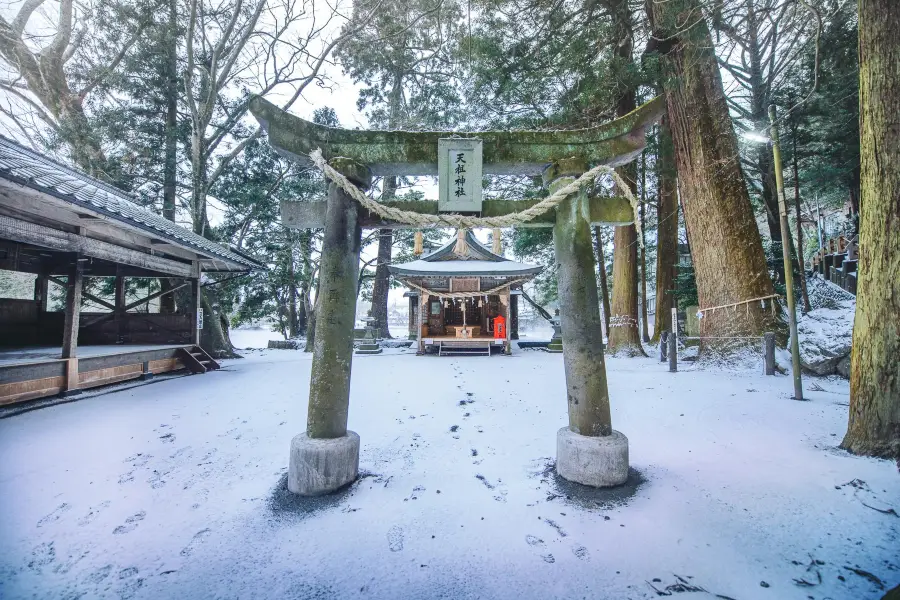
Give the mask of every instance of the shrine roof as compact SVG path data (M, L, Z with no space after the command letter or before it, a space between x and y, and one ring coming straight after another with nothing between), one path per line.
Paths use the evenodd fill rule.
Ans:
M551 161L578 156L591 164L618 166L631 162L645 147L645 130L665 113L664 97L654 98L623 117L589 128L565 130L493 131L460 132L444 131L386 131L334 128L310 122L287 112L261 97L251 99L250 110L268 134L269 143L280 153L301 163L310 163L309 154L320 148L325 158L345 157L368 166L374 176L432 176L438 174L438 140L444 138L470 138L483 140L483 170L484 174L539 175Z
M513 277L534 276L541 271L542 267L510 260L502 256L493 253L480 243L471 231L467 231L465 237L468 253L462 257L455 251L457 243L456 238L432 253L412 262L389 266L390 273L399 277L434 276L505 277Z
M265 268L261 262L238 251L212 241L192 232L137 204L134 197L121 190L89 176L81 171L53 160L0 135L0 196L6 198L15 197L39 214L50 212L46 203L53 202L77 212L76 220L83 228L87 222L83 215L94 215L118 231L138 231L148 237L147 244L162 242L197 253L204 271L246 271ZM23 191L33 191L36 195L27 195Z

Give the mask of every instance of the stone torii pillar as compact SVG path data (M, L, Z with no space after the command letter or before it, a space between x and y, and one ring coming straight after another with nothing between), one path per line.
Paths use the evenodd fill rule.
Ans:
M600 317L591 227L583 209L587 200L586 189L572 196L557 207L553 235L556 257L559 267L557 274L569 424L557 432L557 472L566 479L597 488L623 484L628 476L628 439L612 429L609 397L603 352L602 321ZM545 184L549 184L551 193L568 184L589 169L584 159L574 158L551 162L543 174Z
M319 292L322 296L317 308L308 408L307 431L292 438L287 486L292 493L308 496L332 492L355 480L358 475L360 438L356 433L347 429L353 348L353 332L355 316L361 235L357 203L334 183L329 183L320 271ZM336 158L330 164L356 185L365 190L371 185L371 175L367 167L348 159Z
M311 495L331 492L355 479L358 471L359 437L347 429L353 324L361 228L420 228L360 208L332 182L327 201L281 202L282 223L291 228L325 228L321 276L322 300L319 309L310 386L308 431L293 438L288 484L293 493ZM624 484L628 473L628 439L612 429L590 229L597 224L627 225L634 221L632 206L626 198L591 196L586 187L556 206L521 226L553 228L559 274L569 425L558 431L557 472L566 479L597 487ZM481 140L483 173L528 176L542 175L553 192L588 170L588 164L614 167L632 162L645 147L645 130L665 112L664 99L659 96L627 115L596 127L569 131L491 131L470 133L463 136ZM429 176L438 175L440 139L461 137L455 132L360 131L325 127L301 119L258 97L251 101L250 110L268 133L269 143L284 156L308 165L311 153L319 149L328 163L360 187L368 188L371 176ZM522 212L540 200L484 199L479 216L496 217ZM438 201L392 201L383 204L421 215L436 215L441 211ZM429 297L424 293L419 296L418 337L421 350L421 330L429 311Z

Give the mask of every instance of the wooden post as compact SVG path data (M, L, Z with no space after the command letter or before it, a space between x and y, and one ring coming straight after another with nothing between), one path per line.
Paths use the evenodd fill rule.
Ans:
M73 263L69 270L66 291L66 299L62 348L62 359L76 358L77 352L79 323L83 284L83 264L80 254L74 254L72 259Z
M49 279L46 274L39 274L35 280L34 295L34 299L38 304L38 313L46 313L48 308L49 284Z
M510 336L511 340L519 340L519 335L518 330L519 326L518 309L518 295L510 295L510 320L509 324Z
M765 367L765 375L775 375L775 334L771 332L766 332L764 335L764 345Z
M508 287L506 290L506 301L505 305L506 311L506 325L504 349L504 354L511 355L511 291Z
M668 342L669 346L668 350L669 368L669 372L677 372L677 325L678 321L677 314L677 308L674 307L671 309L672 313L672 331L669 332L668 337Z
M120 273L121 268L117 266L117 273L115 279L114 303L115 307L115 320L117 328L117 343L121 344L125 342L125 321L126 317L125 304L125 277Z
M361 230L356 202L334 183L329 183L328 202L320 267L320 296L316 317L316 331L311 372L307 427L307 435L310 439L347 437L347 427L353 346L353 332L356 306ZM366 189L371 185L371 175L367 167L346 159L332 160L332 166L361 188Z
M428 308L429 304L429 294L421 292L419 296L418 308L417 341L418 354L423 354L425 351L423 333Z
M415 332L415 328L418 321L418 304L419 296L410 294L409 296L408 319L408 339L419 339Z
M140 379L145 381L153 378L153 374L150 368L150 362L145 360L142 364L142 373Z
M556 258L559 265L558 286L570 432L584 436L609 436L613 434L609 398L603 352L602 327L595 271L593 240L591 236L590 223L586 220L583 208L588 192L584 189L577 194L570 196L557 207L553 234ZM549 183L551 193L570 183L587 169L586 162L578 159L568 159L552 163L544 172L544 182Z
M667 360L668 336L668 332L663 330L660 334L659 353L659 358L660 362L666 362Z
M202 310L202 304L200 286L200 276L191 279L190 286L192 323L191 328L192 328L191 343L195 345L200 345L201 331L199 326L200 322L200 313Z

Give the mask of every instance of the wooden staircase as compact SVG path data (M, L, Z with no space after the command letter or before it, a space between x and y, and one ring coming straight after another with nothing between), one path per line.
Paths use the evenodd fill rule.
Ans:
M464 355L475 356L491 356L491 350L492 340L488 339L461 339L459 340L437 340L438 352L438 356L460 356Z
M178 357L186 367L194 374L202 374L208 371L220 369L220 365L200 347L195 345L190 347L180 348L178 352Z

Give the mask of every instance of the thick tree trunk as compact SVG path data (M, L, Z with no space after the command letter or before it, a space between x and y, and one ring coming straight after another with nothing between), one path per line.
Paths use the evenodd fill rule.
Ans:
M215 287L211 286L201 287L201 307L204 312L204 327L201 331L200 340L201 347L214 358L233 358L238 356L231 343L228 333L228 316L222 311L218 301L218 295Z
M594 230L597 246L597 256L598 268L600 279L600 290L605 330L608 335L610 322L610 299L608 287L608 282L604 249L604 238L601 226L596 226Z
M638 317L638 268L637 233L635 225L616 226L614 236L613 281L608 336L608 352L629 356L645 355L641 344ZM633 34L631 13L626 0L618 0L613 6L617 58L625 65L633 61ZM619 88L617 104L617 116L623 116L636 109L635 88L627 84ZM637 172L636 165L632 163L616 170L626 180L634 195L637 190L636 180Z
M658 343L661 332L672 330L671 309L674 305L674 296L676 272L678 259L678 200L675 161L670 132L668 126L668 120L664 116L659 129L658 182L656 294L653 343Z
M164 150L163 181L163 202L162 211L163 217L173 222L176 218L177 168L177 128L178 72L176 40L177 30L177 0L170 0L168 4L168 20L166 33L168 42L166 65L167 77L165 90L166 104ZM168 293L160 297L160 313L173 315L176 311L175 294ZM160 279L161 289L169 289L173 287L170 279Z
M295 285L295 272L292 248L288 247L289 273L289 282L287 287L288 303L288 338L293 339L299 335L298 322L297 291Z
M642 154L641 163L641 179L642 183L641 188L640 213L641 237L640 257L641 267L641 289L640 304L641 326L641 337L643 342L650 342L648 319L647 278L647 270L645 228L646 192L646 154Z
M729 308L705 311L701 322L701 335L718 338L737 336L762 336L763 332L776 330L783 337L785 328L771 307L773 288L741 168L737 144L708 27L702 19L685 31L684 19L702 12L697 0L670 0L650 3L656 38L667 39L676 36L662 59L668 112L686 223L691 235L691 244L699 301L701 309L737 304ZM714 347L723 350L757 343L749 340L716 340L704 340L701 346L701 354ZM770 298L764 309L760 298Z
M753 0L747 0L747 30L748 34L747 49L749 68L749 85L751 118L756 131L764 131L768 126L767 112L771 97L771 90L763 76L763 53L758 36L761 20L766 16L756 12ZM762 144L755 147L756 163L761 181L761 194L771 241L770 250L770 257L775 273L775 281L784 282L784 269L782 257L782 238L772 152L768 145Z
M373 284L372 301L372 316L375 320L375 326L381 333L381 337L390 338L388 319L388 299L390 288L390 273L388 269L392 257L393 237L393 229L388 228L379 230L378 250Z
M638 245L635 225L616 226L614 237L613 284L612 289L610 327L608 335L608 352L622 356L646 356L641 343L638 321Z
M792 116L791 120L792 130L791 134L792 142L792 164L794 184L794 194L797 228L797 252L796 252L800 286L803 303L803 314L807 313L811 311L811 307L807 287L807 280L805 266L803 243L803 234L801 208L799 169L798 164L799 160L797 146L797 133L796 120Z
M894 0L859 0L860 125L861 177L859 272L857 306L853 332L849 423L842 447L854 453L900 459L900 312L900 216L900 127L897 122L900 110L900 5Z

